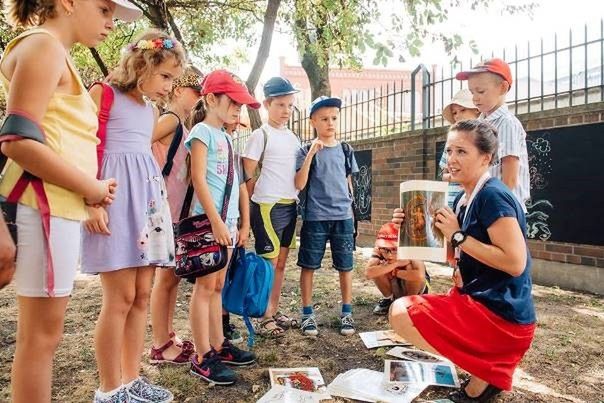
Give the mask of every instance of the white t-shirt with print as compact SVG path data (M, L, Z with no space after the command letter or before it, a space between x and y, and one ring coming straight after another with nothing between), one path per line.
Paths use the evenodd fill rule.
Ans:
M299 138L288 129L276 129L268 124L264 124L252 133L247 143L242 157L257 161L259 161L264 147L264 136L263 129L267 131L267 140L261 172L252 195L252 201L259 203L275 203L282 199L297 199L298 192L295 187L294 180L296 172L296 153L301 146Z

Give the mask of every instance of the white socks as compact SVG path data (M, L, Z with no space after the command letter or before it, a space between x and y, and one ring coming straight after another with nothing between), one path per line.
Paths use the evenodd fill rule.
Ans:
M102 392L99 388L95 393L96 397L98 397L100 399L108 399L110 398L121 390L124 386L125 385L120 385L119 387L113 390L105 392Z

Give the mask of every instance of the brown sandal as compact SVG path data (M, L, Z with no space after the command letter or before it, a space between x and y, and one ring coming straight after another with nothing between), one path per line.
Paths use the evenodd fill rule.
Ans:
M153 365L168 363L181 365L182 364L188 364L193 353L192 351L185 350L184 347L185 346L181 347L181 351L178 356L170 360L163 357L163 352L175 344L173 340L169 340L168 342L159 348L151 347L150 354L149 363Z
M277 312L273 317L273 318L278 326L285 330L290 328L294 328L298 327L298 322L295 318L291 318L281 312Z
M277 338L283 337L285 332L283 328L279 326L273 318L269 318L259 322L257 328L257 333L262 336L268 337ZM274 324L274 327L270 327L270 324Z

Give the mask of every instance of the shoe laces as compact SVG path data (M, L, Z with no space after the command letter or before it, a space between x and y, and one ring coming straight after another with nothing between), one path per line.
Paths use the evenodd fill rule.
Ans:
M317 327L316 320L314 314L302 319L302 329L304 329L310 327L316 328Z
M352 316L353 315L344 315L341 319L342 328L343 327L354 327L354 320Z
M203 365L207 366L211 364L216 361L220 361L218 355L216 351L212 349L211 354L207 354L203 356L201 356L197 355L192 357L195 366L200 367Z

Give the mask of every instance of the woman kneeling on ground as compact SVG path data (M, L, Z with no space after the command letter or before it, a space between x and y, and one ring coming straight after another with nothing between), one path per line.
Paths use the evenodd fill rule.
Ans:
M489 166L495 162L497 154L497 134L495 129L487 123L477 120L458 122L450 128L446 146L448 167L452 180L461 184L464 190L456 198L453 210L446 206L436 212L436 225L451 244L449 259L455 268L453 276L454 286L446 295L420 295L405 297L394 302L390 314L390 323L395 332L419 348L442 355L472 375L460 388L449 395L449 399L455 402L486 402L503 390L511 390L513 372L532 343L535 327L535 315L532 297L531 262L526 243L526 218L521 205L508 188L499 180L488 175ZM393 214L393 222L398 223L404 222L404 213L398 208Z

